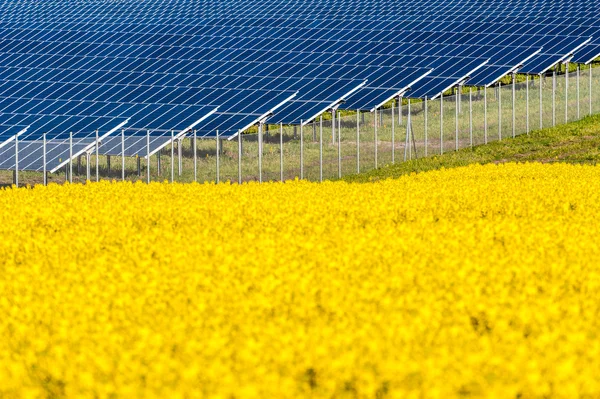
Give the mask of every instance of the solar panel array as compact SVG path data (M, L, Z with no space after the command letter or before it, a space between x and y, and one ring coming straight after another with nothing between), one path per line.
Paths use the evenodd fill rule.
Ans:
M151 135L151 153L195 129L200 137L232 136L260 122L292 124L306 123L335 107L370 111L398 97L434 98L460 83L488 87L514 71L541 75L562 61L589 63L600 54L599 4L569 1L552 4L541 0L432 1L332 0L234 0L218 2L204 0L134 1L81 0L75 3L65 0L33 1L0 0L0 144L0 170L16 167L14 135L27 128L21 135L19 168L41 170L41 139L43 132L56 149L47 161L53 171L64 164L74 151L65 154L66 137L73 137L79 155L100 143L102 154L138 156L147 154L146 134ZM112 134L127 126L125 139Z

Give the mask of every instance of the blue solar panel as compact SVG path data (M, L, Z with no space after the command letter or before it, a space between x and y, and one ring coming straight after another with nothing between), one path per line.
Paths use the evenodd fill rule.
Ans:
M234 0L223 2L203 0L138 1L130 0L112 2L49 0L42 2L3 1L0 12L0 126L8 127L0 137L10 139L12 124L20 126L31 124L29 139L35 142L43 131L52 137L62 137L71 130L78 139L85 140L97 129L108 131L127 120L132 141L125 152L140 155L137 138L150 128L153 148L168 142L171 128L182 134L192 125L201 136L232 135L268 117L271 123L303 123L342 102L341 108L370 110L399 95L432 98L459 83L488 86L511 72L541 73L573 56L573 61L588 63L600 53L600 24L597 19L600 6L595 3L541 3L537 0L468 2L435 0L426 2L402 0L391 6L382 0L265 0ZM108 138L103 142L103 152L110 148Z

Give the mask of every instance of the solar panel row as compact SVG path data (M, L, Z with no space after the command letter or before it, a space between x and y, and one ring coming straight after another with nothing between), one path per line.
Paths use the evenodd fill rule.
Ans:
M597 55L600 26L590 12L598 12L598 5L582 5L572 1L549 5L538 0L463 2L458 1L394 2L351 0L233 0L222 2L182 0L101 2L86 0L75 3L59 0L41 2L0 0L0 141L14 137L12 126L29 126L20 149L32 147L32 160L39 156L37 145L43 131L50 140L64 140L69 131L86 148L96 145L95 132L100 130L106 154L144 155L146 130L150 130L152 153L170 143L172 129L178 138L195 128L201 137L212 137L217 130L229 137L261 121L290 124L305 123L341 104L343 108L370 111L399 96L434 98L460 83L487 87L514 71L540 75L564 60L588 62ZM127 121L128 140L104 137ZM55 166L63 164L64 147L56 158ZM26 168L39 168L39 163L23 161ZM11 164L9 154L0 167ZM16 149L7 144L4 152Z

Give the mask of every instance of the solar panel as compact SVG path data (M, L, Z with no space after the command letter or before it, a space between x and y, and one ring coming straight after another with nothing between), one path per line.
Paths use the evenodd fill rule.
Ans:
M350 109L371 110L396 97L434 98L459 83L488 87L511 72L543 73L565 59L589 64L600 52L600 32L600 24L597 20L598 4L562 3L541 3L536 0L473 2L436 0L425 2L400 0L392 6L382 0L238 0L215 2L206 0L134 1L111 2L50 0L42 2L3 1L0 13L0 146L16 134L12 126L31 126L22 142L24 150L35 149L43 132L52 140L64 140L68 131L87 148L96 129L108 132L128 120L124 151L120 137L104 137L100 150L108 154L145 155L145 130L150 129L152 152L171 142L170 130L184 136L193 125L200 137L214 137L217 130L226 138L261 121L295 124L308 121L338 105ZM32 159L40 154L32 150Z

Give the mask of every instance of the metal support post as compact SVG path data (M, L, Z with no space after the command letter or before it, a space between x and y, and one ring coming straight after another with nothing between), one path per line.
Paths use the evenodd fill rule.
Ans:
M593 63L590 63L589 74L589 114L592 115L593 113L592 93L592 77Z
M577 118L579 121L580 117L580 66L581 65L577 64L576 77L576 86L577 106Z
M392 155L392 164L396 163L395 162L395 113L394 104L392 101L391 116L391 143L392 149L391 147Z
M502 108L501 87L501 82L498 82L497 94L498 102L498 136L500 142L502 139Z
M341 115L339 111L338 112L337 118L338 126L337 132L338 144L338 178L340 178L341 180L342 174L342 162L341 141Z
M77 172L78 176L81 175L81 156L80 154L77 158Z
M426 158L428 155L428 100L427 96L425 96L424 101L424 147L425 145L424 152Z
M174 147L175 141L174 136L174 132L175 131L171 130L171 183L175 182L174 181L174 164L175 160L174 151Z
M48 182L47 179L47 134L43 132L43 185L46 186Z
M125 131L123 128L121 131L121 160L122 166L121 164L122 170L121 172L122 176L122 181L126 180L125 179Z
M411 148L414 148L414 151L415 159L418 159L417 149L416 147L416 143L412 126L412 119L411 104L411 100L409 97L407 100L408 111L407 109L407 125L409 130L410 136L410 140L412 143L413 147L409 147L409 148L410 159L412 159L412 155Z
M331 110L332 120L332 145L335 145L336 143L336 133L335 129L336 123L336 110L335 108Z
M405 144L404 151L404 162L408 161L407 160L412 158L411 149L411 120L410 103L410 99L408 99L408 108L409 106L407 117L408 118L406 128Z
M473 100L472 102L473 89L474 88L470 87L469 92L469 126L470 146L472 149L473 145L473 107L472 109Z
M86 152L85 156L86 158L86 182L91 180L91 166L90 164L91 160L91 156L89 152Z
M539 128L543 130L543 83L542 74L539 74Z
M137 176L140 177L141 177L141 159L139 155L136 156L137 172Z
M356 144L357 152L356 150L357 158L357 173L360 173L360 120L361 114L360 110L357 110L357 119L356 140Z
M569 95L569 62L565 62L565 123L568 123L569 118L568 117L569 100L568 102Z
M487 113L488 109L487 102L487 86L484 86L484 144L488 144L488 122Z
M303 128L303 122L301 119L300 128L300 179L303 180L304 178L304 149Z
M375 108L374 111L374 161L375 169L379 168L378 167L378 139L377 118L377 108Z
M444 148L443 135L444 131L443 122L443 116L444 112L443 103L443 92L440 97L440 155L442 155L444 151L443 146Z
M552 127L556 126L556 102L557 74L556 67L553 72L552 91Z
M459 116L460 110L459 97L460 97L458 93L459 91L457 87L457 94L455 98L455 151L459 151Z
M16 187L19 187L19 156L18 158L19 149L18 151L19 145L19 140L17 134L15 137L15 168L13 178L13 182ZM70 153L72 153L72 146L70 146Z
M460 113L462 113L462 88L461 84L459 84L456 89L456 99L458 111Z
M259 182L262 183L262 167L263 145L263 124L261 121L258 126L258 152Z
M402 126L403 120L403 108L402 106L403 96L399 96L398 101L398 118L399 126Z
M516 136L516 108L515 104L516 100L516 73L513 73L512 76L512 137L515 138Z
M96 176L96 182L99 182L99 144L100 146L99 139L99 133L97 129L96 132L96 141L95 156Z
M280 124L280 180L282 183L284 179L283 162L283 129L281 121ZM294 131L296 131L296 129L294 126Z
M161 154L162 150L160 149L156 152L157 160L157 175L160 176L161 176Z
M69 183L72 183L73 165L72 158L73 160L73 136L72 132L70 132L69 137ZM18 166L17 169L18 171ZM17 177L18 179L18 174Z
M320 122L319 137L319 177L320 175L319 180L321 183L323 180L323 124L322 115L320 115L319 124Z
M527 135L529 135L530 129L530 123L529 118L530 120L529 101L529 87L530 83L529 79L529 75L527 73L526 78L526 131Z
M238 184L242 184L242 132L238 130L237 134L238 142Z
M217 129L216 134L216 184L220 183L220 160L221 144L220 139L219 132Z
M183 139L181 138L180 137L177 141L177 146L178 152L177 150L178 156L178 176L181 176L182 174L182 157L183 143Z
M151 176L150 177L151 168L150 164L151 160L150 151L150 130L147 130L146 144L147 150L146 154L147 156L147 160L146 164L147 170L147 184L150 184Z
M197 130L194 129L193 134L193 155L194 173L194 182L197 182ZM159 158L160 156L160 151L159 153Z

